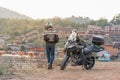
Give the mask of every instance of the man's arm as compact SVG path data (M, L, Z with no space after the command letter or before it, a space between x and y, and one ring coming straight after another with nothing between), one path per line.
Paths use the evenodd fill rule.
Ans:
M54 40L56 44L59 40L59 37L56 33L55 35L55 36Z
M48 39L47 35L44 35L44 40L45 42L49 41L49 37Z

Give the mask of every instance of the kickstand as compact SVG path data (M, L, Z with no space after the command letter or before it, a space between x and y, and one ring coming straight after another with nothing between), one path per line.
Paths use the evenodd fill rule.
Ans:
M81 66L83 70L85 70L84 65Z

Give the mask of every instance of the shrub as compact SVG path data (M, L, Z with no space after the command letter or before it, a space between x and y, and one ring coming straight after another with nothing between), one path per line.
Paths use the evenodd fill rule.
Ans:
M3 70L0 66L0 75L3 75Z

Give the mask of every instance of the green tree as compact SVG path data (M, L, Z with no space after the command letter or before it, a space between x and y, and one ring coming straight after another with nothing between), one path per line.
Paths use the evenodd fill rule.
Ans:
M99 26L101 26L103 28L108 25L108 20L104 18L100 18L100 19L96 21L96 25Z
M112 20L109 22L115 25L120 25L120 14L119 14L115 16L114 16Z
M24 46L22 44L21 49L21 51L25 51L26 50Z

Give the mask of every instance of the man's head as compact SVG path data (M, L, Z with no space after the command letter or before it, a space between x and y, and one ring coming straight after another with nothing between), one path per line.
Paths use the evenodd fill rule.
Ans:
M52 23L48 22L45 26L45 30L49 30L53 29L53 27Z

